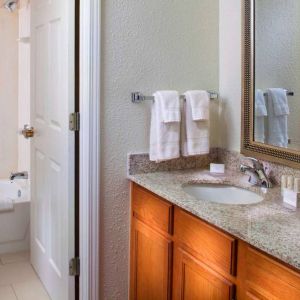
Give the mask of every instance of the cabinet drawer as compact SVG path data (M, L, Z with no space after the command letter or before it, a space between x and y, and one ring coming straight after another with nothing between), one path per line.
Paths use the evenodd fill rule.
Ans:
M248 246L246 258L246 289L251 292L258 293L262 296L257 299L286 299L293 300L300 299L300 275L292 270L250 247Z
M134 216L139 219L143 221L152 227L159 229L168 233L172 235L173 229L173 205L164 200L139 186L135 184L132 184L132 211Z
M231 275L235 275L236 265L236 254L237 240L228 235L227 235L193 216L175 207L174 224L174 234L176 239L194 251L199 258L208 265L215 269L220 269Z

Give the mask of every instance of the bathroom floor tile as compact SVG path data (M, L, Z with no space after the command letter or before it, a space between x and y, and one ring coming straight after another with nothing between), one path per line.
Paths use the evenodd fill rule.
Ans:
M0 259L3 265L7 264L16 263L18 262L29 261L29 256L30 256L29 252L25 251L27 252L22 252L12 253L0 255Z
M15 284L13 284L13 288L17 297L18 300L50 300L50 298L44 288L40 280L36 279L37 280L23 282Z
M0 299L3 300L18 300L16 296L12 287L10 286L0 286Z
M20 263L15 263L3 265L0 266L0 285L9 285L14 283L18 283L27 281L31 281L37 279L37 276L29 262L18 262Z

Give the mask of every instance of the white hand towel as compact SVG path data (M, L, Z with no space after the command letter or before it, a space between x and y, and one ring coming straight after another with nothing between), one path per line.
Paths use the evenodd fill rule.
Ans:
M179 148L180 140L180 107L179 96L178 92L167 92L156 92L154 95L155 100L152 106L151 119L150 142L150 160L157 162L173 159L180 157L180 146ZM170 120L175 120L177 121L170 122ZM173 100L174 104L170 104ZM171 99L171 94L173 95ZM167 102L168 104L164 103Z
M255 114L258 118L259 117L267 116L267 111L265 99L264 92L262 90L258 89L256 92L255 105Z
M274 109L274 113L276 116L289 115L290 111L289 110L287 94L285 89L279 88L271 88L268 93L271 95Z
M268 131L266 140L268 144L281 147L288 148L288 113L284 114L280 114L284 111L287 112L289 111L284 107L282 97L283 97L282 90L284 89L269 89L268 92ZM287 97L285 90L285 97ZM280 105L283 108L279 108ZM275 111L275 106L276 108L276 114Z
M181 122L180 103L179 95L177 91L157 91L155 94L155 98L157 98L161 107L162 114L163 120L164 123Z
M192 114L192 118L194 121L205 120L209 120L209 101L210 101L208 92L207 91L200 90L196 90L192 91L186 91L185 96L189 98L190 106L191 104Z
M258 89L256 92L255 103L255 141L263 143L265 142L265 116L267 116L267 110L265 101L265 97L263 91Z
M14 209L14 203L12 199L6 198L1 198L0 201L0 212L4 212L11 211Z
M182 130L182 156L191 156L205 154L209 154L209 108L206 103L209 103L209 97L207 92L199 91L199 93L194 91L190 92L185 93L186 100L183 107ZM193 108L197 108L197 112L193 117ZM203 112L199 112L202 108ZM198 120L200 116L202 118L199 120ZM201 104L197 103L198 100Z

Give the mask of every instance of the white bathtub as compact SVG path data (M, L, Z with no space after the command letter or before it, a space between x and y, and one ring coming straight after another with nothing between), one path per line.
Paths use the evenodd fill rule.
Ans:
M3 197L13 199L14 205L14 210L5 212L0 212L0 254L16 252L21 251L25 251L29 250L29 235L30 213L30 203L28 195L28 190L23 180L20 180L19 183L6 180L0 180L0 198Z

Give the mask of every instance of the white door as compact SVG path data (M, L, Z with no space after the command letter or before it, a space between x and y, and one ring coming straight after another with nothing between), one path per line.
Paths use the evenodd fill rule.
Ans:
M68 261L74 254L74 133L69 131L68 122L69 115L74 109L74 47L75 33L74 29L75 13L74 0L31 0L31 120L31 124L36 131L31 144L32 198L31 215L31 258L32 264L48 292L52 300L66 300L74 298L74 279L68 275Z

